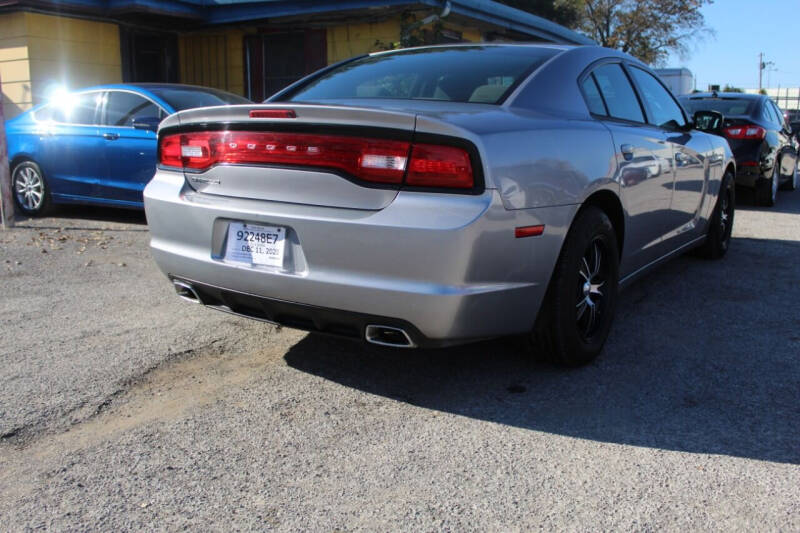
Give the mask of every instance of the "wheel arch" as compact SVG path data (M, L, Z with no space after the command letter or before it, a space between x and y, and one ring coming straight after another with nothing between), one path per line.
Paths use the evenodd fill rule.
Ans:
M593 193L586 198L575 215L576 218L580 212L589 206L594 206L600 208L609 218L614 228L618 244L618 249L620 256L622 256L625 234L625 213L620 198L613 192L607 189L603 189Z
M729 161L723 173L723 177L726 173L730 172L733 177L735 178L736 174L736 168L733 162Z
M28 161L39 164L32 156L26 153L21 153L14 156L9 162L9 169L12 173L16 166L23 162Z

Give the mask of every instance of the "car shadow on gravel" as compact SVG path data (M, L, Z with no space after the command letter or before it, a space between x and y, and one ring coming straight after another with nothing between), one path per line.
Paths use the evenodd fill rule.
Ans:
M147 223L144 211L140 209L133 209L64 204L53 207L46 217L26 217L19 214L16 215L16 226L23 227L42 227L47 224L50 218L56 218L60 220L74 220L79 229L94 229L86 222L107 222L142 226L142 231L146 231L145 227Z
M796 265L800 252L799 242L735 239L726 259L716 262L684 257L674 260L623 292L614 329L603 353L595 363L579 369L565 369L537 363L520 351L520 342L513 338L439 350L389 350L350 341L310 335L293 346L284 358L291 367L354 388L421 407L522 428L603 442L706 454L719 454L800 465L800 315L795 310L800 294Z
M771 207L760 206L756 201L755 190L743 187L736 187L736 210L751 211L770 213L800 214L800 191L789 191L781 189L778 192L775 205Z

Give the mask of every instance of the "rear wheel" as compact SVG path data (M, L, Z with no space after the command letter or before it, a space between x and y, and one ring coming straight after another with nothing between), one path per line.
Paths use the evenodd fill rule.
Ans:
M12 172L12 179L13 195L16 205L24 214L35 216L44 214L49 206L50 200L49 191L41 169L34 161L24 161L16 166Z
M709 227L704 244L697 249L697 255L709 259L718 259L725 255L729 247L734 219L735 209L735 186L732 172L726 172L721 183L719 196L716 205L709 223Z
M800 178L797 166L797 160L795 163L793 172L788 181L783 184L782 188L786 190L793 191L797 189L800 184Z
M770 207L775 206L780 177L780 167L779 163L776 163L770 178L762 180L757 184L756 193L758 204L763 206Z
M616 306L619 269L619 258L616 234L608 216L599 208L590 206L580 211L567 236L533 332L534 348L538 354L551 362L572 366L587 364L599 354L609 334Z

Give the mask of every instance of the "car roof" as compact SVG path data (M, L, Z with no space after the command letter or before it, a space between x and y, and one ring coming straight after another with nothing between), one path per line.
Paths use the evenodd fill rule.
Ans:
M77 89L73 92L80 92L96 90L122 89L147 91L155 89L175 89L201 91L207 91L211 90L220 91L217 89L193 85L172 83L123 83L121 84L107 84Z
M433 45L429 45L374 52L369 54L370 56L381 55L390 55L396 53L408 52L410 50L433 50L450 49L471 48L478 49L501 48L546 48L560 50L564 51L578 47L578 45L569 45L535 42L517 42L513 43L456 43Z
M751 100L759 100L766 97L764 95L756 94L732 92L707 92L703 93L695 93L682 96L682 98L690 99L694 100L699 99L728 99Z

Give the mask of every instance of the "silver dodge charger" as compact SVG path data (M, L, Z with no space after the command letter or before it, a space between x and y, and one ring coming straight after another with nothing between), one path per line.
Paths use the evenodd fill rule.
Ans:
M428 47L376 53L335 64L295 83L262 104L186 110L168 117L159 128L159 168L144 193L153 257L182 297L219 310L315 332L347 336L390 347L436 347L507 335L526 335L535 352L566 366L584 364L600 353L612 324L619 289L659 263L691 249L708 258L722 257L729 245L734 212L734 161L726 140L707 132L722 119L712 114L690 117L647 66L627 55L606 48L518 44L483 44Z

